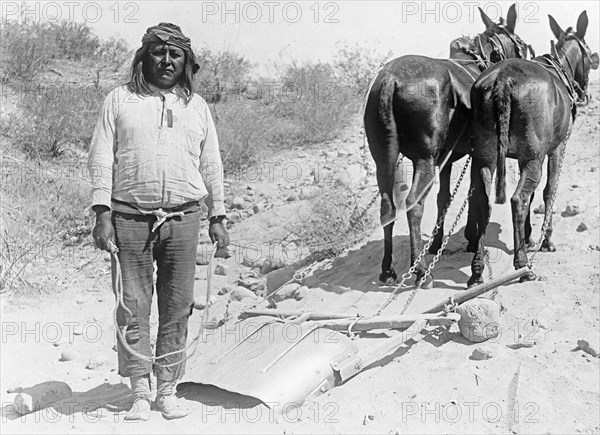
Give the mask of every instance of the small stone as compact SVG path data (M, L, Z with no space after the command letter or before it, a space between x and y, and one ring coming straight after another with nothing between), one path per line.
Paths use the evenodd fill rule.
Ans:
M86 366L86 369L91 370L95 370L105 365L108 361L104 353L99 351L93 353L90 357Z
M577 232L583 232L588 230L588 228L584 222L581 222L576 229Z
M485 360L489 359L493 357L493 354L492 349L486 346L482 346L484 347L479 347L474 350L471 356L472 361L473 360Z
M295 292L302 286L298 283L290 283L285 285L275 293L271 296L270 294L269 296L273 301L278 302L288 299L294 298Z
M544 214L545 212L545 205L546 204L542 203L537 207L533 210L534 215L535 214Z
M256 260L255 258L249 257L244 256L242 260L242 265L251 268L255 266Z
M295 192L291 192L286 199L286 201L290 202L298 200L298 194Z
M245 201L243 197L240 197L238 196L233 198L231 205L232 208L240 210L245 208Z
M59 361L63 362L76 360L79 356L77 352L71 347L65 347L61 352L61 356L59 360Z
M238 212L232 212L227 215L227 219L230 224L235 224L241 222L242 219L241 216Z
M224 295L231 292L231 288L229 286L225 286L218 290L218 295Z
M72 331L74 335L82 335L83 333L83 329L82 327L78 322L75 326L74 324Z
M206 306L205 298L199 297L194 299L193 308L199 310L203 310Z
M580 213L580 207L577 205L573 204L569 204L562 213L561 216L566 217L571 217L576 215Z
M87 299L83 297L78 297L75 302L80 305L85 304L87 301Z
M257 214L263 210L263 208L261 204L254 204L252 207L253 212L256 214Z
M269 256L264 261L259 272L263 275L271 272L277 269L281 268L285 266L285 261L281 258L276 258Z
M481 298L475 298L462 304L457 308L457 312L462 316L458 323L462 335L468 340L476 343L485 341L491 338L497 337L499 333L499 322L500 310L498 304L489 299Z
M307 294L309 289L308 288L307 286L302 286L295 290L295 291L293 295L294 299L298 301L302 300Z
M228 268L226 265L222 264L218 264L215 266L214 273L217 275L226 276L228 273Z
M201 251L199 247L199 252L197 252L196 259L196 265L208 265L210 260L210 252L204 252L204 250Z
M236 286L231 292L229 297L229 301L241 301L245 298L256 298L256 296L254 292L249 289L245 288L246 287Z
M256 277L250 276L248 276L241 279L237 280L236 284L245 288L250 289L255 286L258 285L259 281Z

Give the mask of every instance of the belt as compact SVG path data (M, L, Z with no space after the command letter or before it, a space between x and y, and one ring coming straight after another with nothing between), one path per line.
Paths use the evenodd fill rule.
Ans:
M176 207L168 208L161 208L154 210L149 210L141 208L136 205L122 201L114 199L110 199L117 204L123 205L133 209L144 215L154 215L157 219L152 228L152 232L153 232L168 219L177 216L183 216L192 213L197 212L199 203L198 201L194 201L185 203Z

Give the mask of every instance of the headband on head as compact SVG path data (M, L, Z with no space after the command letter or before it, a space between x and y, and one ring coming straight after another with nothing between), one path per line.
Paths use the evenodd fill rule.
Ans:
M191 59L193 66L193 73L196 73L199 68L199 66L196 61L191 45L191 40L183 34L180 27L171 23L160 23L147 29L145 34L142 38L142 44L157 43L165 43L180 48L186 52Z

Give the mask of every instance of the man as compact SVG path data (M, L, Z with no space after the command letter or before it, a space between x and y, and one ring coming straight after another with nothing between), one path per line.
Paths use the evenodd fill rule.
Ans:
M193 75L198 69L189 38L185 37L178 26L167 23L148 28L132 63L131 79L127 85L116 88L107 97L97 123L90 148L88 166L92 180L92 199L97 221L92 234L98 249L109 250L116 245L122 276L123 300L130 313L120 308L117 320L130 349L149 358L138 358L118 341L119 374L130 379L134 400L132 408L125 418L129 420L149 420L151 406L150 375L152 368L149 321L153 291L153 261L157 267L156 289L158 302L159 320L154 369L157 379L156 405L165 418L180 418L190 413L175 395L176 382L184 374L188 318L192 310L196 251L200 221L199 204L205 199L209 217L209 236L218 244L217 257L225 257L229 238L222 224L225 213L223 198L223 173L215 127L206 102L193 91Z

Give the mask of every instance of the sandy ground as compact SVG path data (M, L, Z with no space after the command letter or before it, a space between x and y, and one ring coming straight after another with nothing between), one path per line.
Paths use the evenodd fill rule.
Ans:
M455 328L430 330L419 342L411 342L340 385L282 416L253 398L201 383L205 374L193 369L205 354L215 351L202 342L189 363L188 373L178 390L193 412L181 421L167 421L155 410L149 422L128 423L122 420L130 404L128 383L117 374L112 321L114 302L110 285L110 265L107 254L88 248L50 248L33 263L28 273L46 284L47 296L23 298L2 306L2 432L10 433L320 433L600 433L600 359L578 349L577 340L586 340L595 351L600 351L599 300L599 104L597 87L591 105L581 110L568 146L553 217L557 253L540 253L535 260L540 281L502 286L495 299L502 306L500 336L484 344L494 354L490 360L478 361L469 358L478 345L466 341ZM367 202L375 191L373 168L358 122L340 139L322 146L276 154L270 163L298 164L300 175L275 169L272 179L248 174L227 183L231 192L248 190L247 206L262 204L261 210L230 228L234 257L220 263L228 268L226 276L214 275L213 290L233 285L252 270L242 264L243 257L265 255L268 241L285 234L284 226L308 203L309 191L319 187L314 169L325 171L325 178L346 177ZM366 240L315 270L304 282L310 289L302 300L289 299L278 304L280 309L371 314L388 298L391 288L376 283L383 249L381 228L377 228ZM434 270L434 288L420 291L407 312L413 314L451 294L465 290L471 256L464 253L466 242L462 236L466 216L462 216L443 257ZM487 238L494 278L512 269L512 228L509 204L494 208ZM32 414L18 416L13 410L14 388L29 387L50 381L65 383L72 391L72 395ZM409 267L407 221L402 215L395 226L395 265L401 274ZM222 375L233 386L249 374L252 362L241 359L237 367ZM436 185L427 201L422 233L428 237L434 222ZM218 295L209 316L218 320L226 314L230 294ZM469 188L465 182L450 209L446 229L450 226ZM206 294L206 265L197 266L196 290L200 299ZM372 333L354 341L358 347L384 340L385 335ZM404 290L384 314L400 312L409 293ZM203 313L196 311L190 323L190 336L194 338ZM277 389L290 389L299 372L289 371L289 381L278 384ZM543 215L532 215L535 239L539 235ZM569 217L560 216L569 204L578 206L579 214ZM72 351L74 360L60 361L62 352ZM541 185L532 207L541 204ZM509 190L517 180L508 176ZM294 191L299 199L288 200Z

